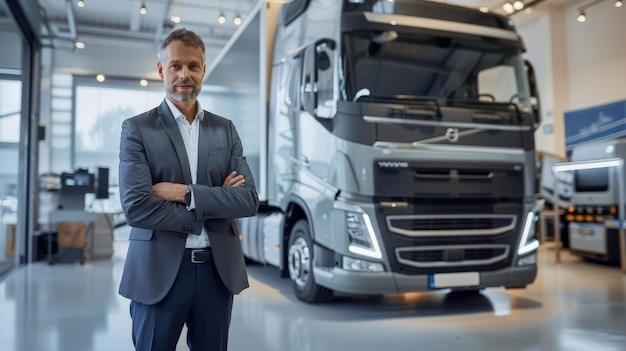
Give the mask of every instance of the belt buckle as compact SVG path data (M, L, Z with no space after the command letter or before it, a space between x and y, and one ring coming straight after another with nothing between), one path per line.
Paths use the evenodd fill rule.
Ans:
M195 257L196 252L205 252L208 250L202 249L193 249L191 253L191 262L194 263L204 263L207 261L205 260L197 260Z

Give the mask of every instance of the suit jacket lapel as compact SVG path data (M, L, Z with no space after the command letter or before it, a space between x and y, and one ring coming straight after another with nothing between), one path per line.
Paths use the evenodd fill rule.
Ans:
M174 147L183 176L183 178L186 184L191 184L192 180L189 162L185 147L180 131L172 114L167 104L164 100L158 108L159 116L160 120Z
M203 110L204 118L200 122L199 134L198 147L198 162L197 166L198 174L198 182L200 182L200 177L203 177L203 181L204 182L208 181L208 179L204 179L204 177L208 177L208 166L209 142L210 138L209 133L209 122L210 114Z

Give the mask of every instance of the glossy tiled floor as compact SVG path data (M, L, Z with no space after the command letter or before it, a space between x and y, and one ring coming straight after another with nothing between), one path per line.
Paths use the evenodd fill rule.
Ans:
M540 256L540 273L535 283L526 289L509 291L489 289L476 296L459 296L442 293L420 293L374 299L341 298L324 305L307 305L294 300L288 279L280 279L274 267L249 266L251 287L235 298L229 351L341 351L364 350L370 351L459 350L492 351L513 350L528 351L551 350L576 351L626 350L626 276L616 267L609 267L582 262L564 251L561 264L555 263L553 247L548 243L542 246ZM125 252L125 241L120 239L112 259L98 260L82 265L37 263L20 269L0 283L0 351L113 351L132 350L128 301L116 294ZM182 339L177 350L187 350Z

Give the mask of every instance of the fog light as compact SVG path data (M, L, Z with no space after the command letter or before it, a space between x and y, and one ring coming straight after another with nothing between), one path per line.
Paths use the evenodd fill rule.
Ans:
M536 264L536 255L534 254L520 258L518 261L518 266L531 265Z
M383 265L380 263L371 262L345 256L344 255L342 265L343 263L343 269L348 270L354 271L377 272L383 272L384 270Z

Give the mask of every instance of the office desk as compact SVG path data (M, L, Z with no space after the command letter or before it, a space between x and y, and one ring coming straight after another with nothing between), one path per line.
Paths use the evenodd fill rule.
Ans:
M86 233L86 239L88 242L90 247L87 251L89 261L94 257L93 253L94 223L97 219L97 213L82 211L84 210L54 210L49 212L49 224L51 228L63 222L81 222L85 223ZM51 231L48 232L48 260L50 264L52 262ZM60 232L57 237L59 239Z
M96 213L96 218L93 229L92 238L89 244L89 249L94 259L99 258L110 258L113 254L113 247L114 237L113 233L114 227L114 216L118 213Z

